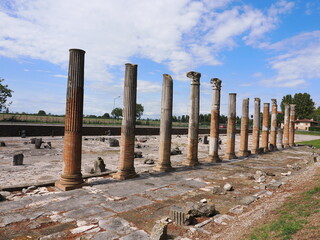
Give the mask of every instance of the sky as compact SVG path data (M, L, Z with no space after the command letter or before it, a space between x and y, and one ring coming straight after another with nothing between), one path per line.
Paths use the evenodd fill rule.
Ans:
M52 114L64 114L65 110L69 49L78 48L86 51L85 60L84 114L101 116L105 113L110 113L114 107L123 107L123 86L125 63L138 64L138 77L137 102L143 105L145 110L142 118L159 118L161 111L162 74L170 74L174 82L173 115L188 115L190 103L190 79L186 77L186 72L196 71L201 73L200 86L200 113L206 114L211 112L212 87L210 83L210 78L218 78L222 80L221 98L221 114L228 115L228 93L237 93L237 115L241 116L241 107L243 98L250 98L250 114L253 114L253 102L255 97L261 98L261 103L270 102L273 97L280 103L283 95L308 92L316 104L320 107L320 0L152 0L0 0L0 75L14 92L11 101L10 112L37 113L40 109Z

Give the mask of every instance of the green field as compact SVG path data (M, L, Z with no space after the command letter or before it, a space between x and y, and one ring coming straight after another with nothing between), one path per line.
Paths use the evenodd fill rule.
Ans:
M316 139L318 140L313 140L301 142L297 142L297 144L310 145L314 146L315 147L320 149L320 139Z

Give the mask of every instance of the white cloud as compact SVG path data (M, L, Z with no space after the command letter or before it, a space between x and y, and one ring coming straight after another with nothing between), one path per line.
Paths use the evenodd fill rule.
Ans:
M263 75L263 73L261 72L257 72L252 75L252 76L256 78L262 77Z
M53 75L53 77L60 78L68 79L67 78L69 77L66 75L57 74Z
M308 79L313 79L320 78L320 57L319 59L320 51L319 41L320 37L320 31L316 31L312 32L304 33L268 46L268 48L280 52L281 54L269 60L269 63L272 69L276 71L276 75L272 78L263 80L262 84L272 87L302 87L306 85Z

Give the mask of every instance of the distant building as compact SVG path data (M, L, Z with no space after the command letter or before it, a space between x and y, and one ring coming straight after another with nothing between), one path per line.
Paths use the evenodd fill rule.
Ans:
M313 120L314 119L297 119L295 122L295 129L298 130L302 130L309 131L309 128L315 126L319 125L318 124L318 122Z

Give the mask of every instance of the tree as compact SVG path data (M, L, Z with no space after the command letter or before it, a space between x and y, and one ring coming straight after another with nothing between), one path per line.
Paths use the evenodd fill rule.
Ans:
M142 116L144 111L144 107L140 104L136 104L136 118L140 120L141 116Z
M282 98L281 105L281 110L283 113L284 115L285 108L285 104L293 104L293 99L292 95L289 94L287 95Z
M117 118L122 117L122 108L114 108L111 113L111 114L113 117L114 118L119 119Z
M9 86L7 85L5 85L1 83L5 80L1 78L0 79L0 112L2 112L2 110L7 110L9 105L11 104L11 102L7 103L7 98L13 97L12 96L13 91L7 87Z
M39 110L37 115L42 116L46 116L46 112L43 110Z
M293 99L293 103L296 104L296 110L295 108L296 113L296 117L299 119L303 119L310 118L315 108L315 104L312 99L309 93L298 93L296 94L295 94Z
M109 119L110 118L110 114L108 113L106 113L102 115L102 118Z

